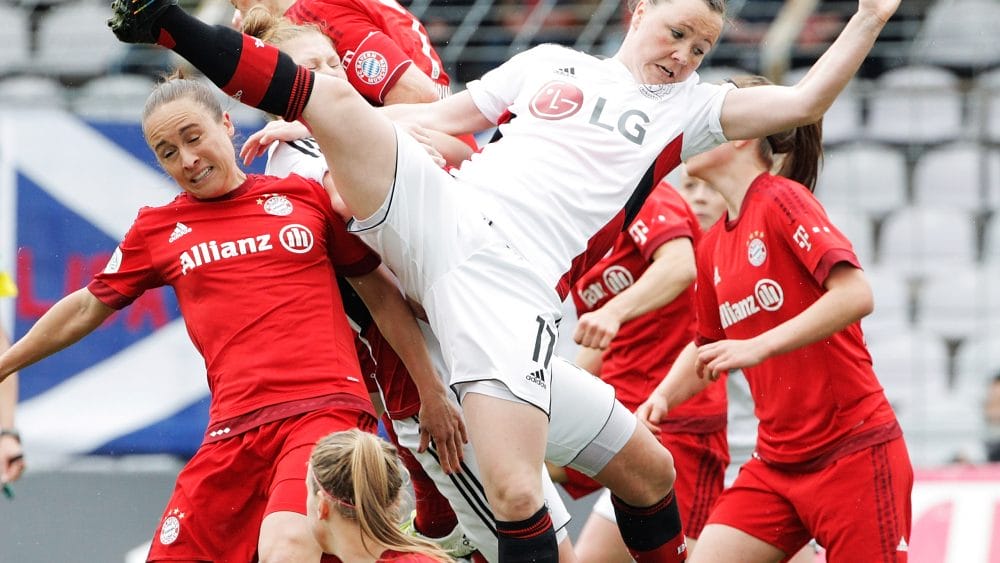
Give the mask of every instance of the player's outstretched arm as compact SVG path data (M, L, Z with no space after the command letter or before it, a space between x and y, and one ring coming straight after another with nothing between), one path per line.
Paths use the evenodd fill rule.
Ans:
M858 9L837 38L803 78L794 86L764 86L732 90L727 95L722 109L721 120L724 135L730 140L759 138L818 121L853 77L869 53L882 29L898 7L900 0L860 0Z
M0 380L61 350L76 342L100 326L115 310L97 299L88 289L83 288L61 299L40 318L27 334L0 356Z
M348 279L368 308L380 331L402 360L417 387L421 404L420 415L421 443L418 451L425 451L432 439L437 448L442 468L449 473L457 471L462 457L463 446L468 440L464 422L459 411L448 399L444 383L433 368L424 340L412 311L395 283L395 278L386 266L382 265L371 273Z
M23 449L20 438L16 430L16 411L18 396L18 376L16 371L0 384L0 483L5 484L15 481L21 476L25 468ZM0 329L0 353L8 349L10 345L6 332Z

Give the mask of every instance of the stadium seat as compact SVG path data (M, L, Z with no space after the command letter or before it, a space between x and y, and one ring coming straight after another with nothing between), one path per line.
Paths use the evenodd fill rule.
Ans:
M994 319L981 333L961 344L955 355L955 391L957 395L968 397L981 397L988 382L1000 373L1000 320Z
M927 332L949 340L963 340L981 333L1000 313L1000 284L994 276L998 272L976 268L942 270L929 277L922 285L917 293L916 308L917 326Z
M877 141L899 144L929 144L945 142L957 139L962 132L962 95L959 89L958 78L945 69L926 66L899 67L888 71L876 79L869 103L867 130L868 137Z
M846 208L826 207L827 214L831 222L850 240L863 268L874 264L875 253L874 226L871 220L863 210Z
M874 218L878 218L906 203L906 165L904 156L897 150L883 145L859 142L828 151L817 184L816 194L825 207L838 208L861 209Z
M1000 68L978 74L969 95L969 123L977 137L996 143L1000 142Z
M990 151L978 143L966 142L957 142L930 150L922 156L915 166L913 182L915 204L930 207L942 206L959 208L974 214L985 213L997 203L993 200L1000 191L1000 154Z
M993 0L938 0L929 9L912 45L912 60L918 63L937 65L962 69L983 69L1000 63L1000 42L996 42L995 25L1000 19L1000 4Z
M91 119L114 121L135 121L140 118L147 98L152 90L154 82L151 78L138 75L122 74L100 77L90 81L80 88L71 99L71 109L80 116Z
M55 80L47 76L21 75L6 78L0 81L0 108L20 108L24 107L39 108L65 108L68 104L66 93L62 85Z
M872 289L875 304L874 311L862 320L862 328L869 343L873 343L887 338L891 339L895 335L902 331L910 331L911 307L911 291L910 284L901 276L892 270L874 267L865 269L865 275Z
M4 45L0 52L0 75L17 71L23 68L30 55L30 24L28 14L24 9L8 5L0 5L0 19L3 23L0 27L0 45Z
M863 131L862 120L862 92L870 88L865 81L855 78L847 86L824 115L823 124L823 140L826 145L837 144L854 141L861 137ZM809 68L798 68L788 72L784 78L783 83L787 85L794 85L808 72Z
M947 347L942 340L931 334L915 330L901 332L870 343L869 347L873 360L874 370L880 381L893 408L902 416L922 410L926 404L948 393L948 377L949 359Z
M952 208L908 206L900 209L887 217L882 227L879 254L879 266L891 268L914 279L919 279L934 275L939 272L971 267L976 260L976 230L975 219L968 213Z
M103 73L126 52L126 45L120 42L107 30L106 21L110 15L110 9L105 5L80 2L59 6L53 9L42 19L37 32L38 50L32 64L39 72L68 77L90 77Z
M981 400L970 399L966 396L945 392L940 395L897 414L907 442L907 447L912 463L918 467L931 467L953 464L958 458L977 454L985 431Z
M983 247L981 257L981 261L984 265L1000 267L1000 214L995 214L986 225L984 232Z

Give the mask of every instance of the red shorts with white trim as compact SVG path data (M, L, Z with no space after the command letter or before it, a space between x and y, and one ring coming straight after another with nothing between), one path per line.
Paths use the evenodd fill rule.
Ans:
M904 440L898 438L842 457L820 470L806 473L796 473L778 470L755 458L745 463L731 488L723 492L707 524L721 524L741 530L791 555L796 553L814 537L827 550L827 561L906 562L910 537L913 472Z
M243 562L255 560L261 523L268 514L283 511L306 514L306 494L305 479L307 464L313 445L321 438L332 432L354 428L375 432L378 423L369 412L338 407L318 410L270 422L227 439L203 445L178 475L174 490L152 542L147 561L186 560L190 561Z
M701 434L687 433L670 434L665 432L660 434L660 441L672 454L676 471L674 486L685 537L698 538L717 500L723 491L725 472L729 462L728 448L725 429L719 431Z

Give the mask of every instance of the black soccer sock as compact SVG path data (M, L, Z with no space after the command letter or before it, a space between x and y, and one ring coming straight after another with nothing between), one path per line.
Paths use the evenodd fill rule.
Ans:
M501 563L558 563L558 547L554 528L547 507L543 505L540 510L527 519L520 521L496 521L498 536L498 545L499 559Z
M631 556L639 563L672 563L686 561L686 547L677 502L672 490L661 500L649 507L638 507L630 506L615 495L611 496L613 506L620 532Z
M157 21L160 27L157 43L174 51L186 59L221 89L241 102L281 116L289 122L299 118L311 94L314 78L313 72L295 64L287 55L255 38L245 35L227 27L209 25L188 14L177 6L170 6Z

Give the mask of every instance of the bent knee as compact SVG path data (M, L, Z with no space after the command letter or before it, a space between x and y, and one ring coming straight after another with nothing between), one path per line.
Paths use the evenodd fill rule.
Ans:
M520 477L515 475L507 475L502 482L496 484L492 489L490 500L495 516L498 520L511 521L523 520L535 514L544 503L539 480L537 474L533 479L527 476Z

